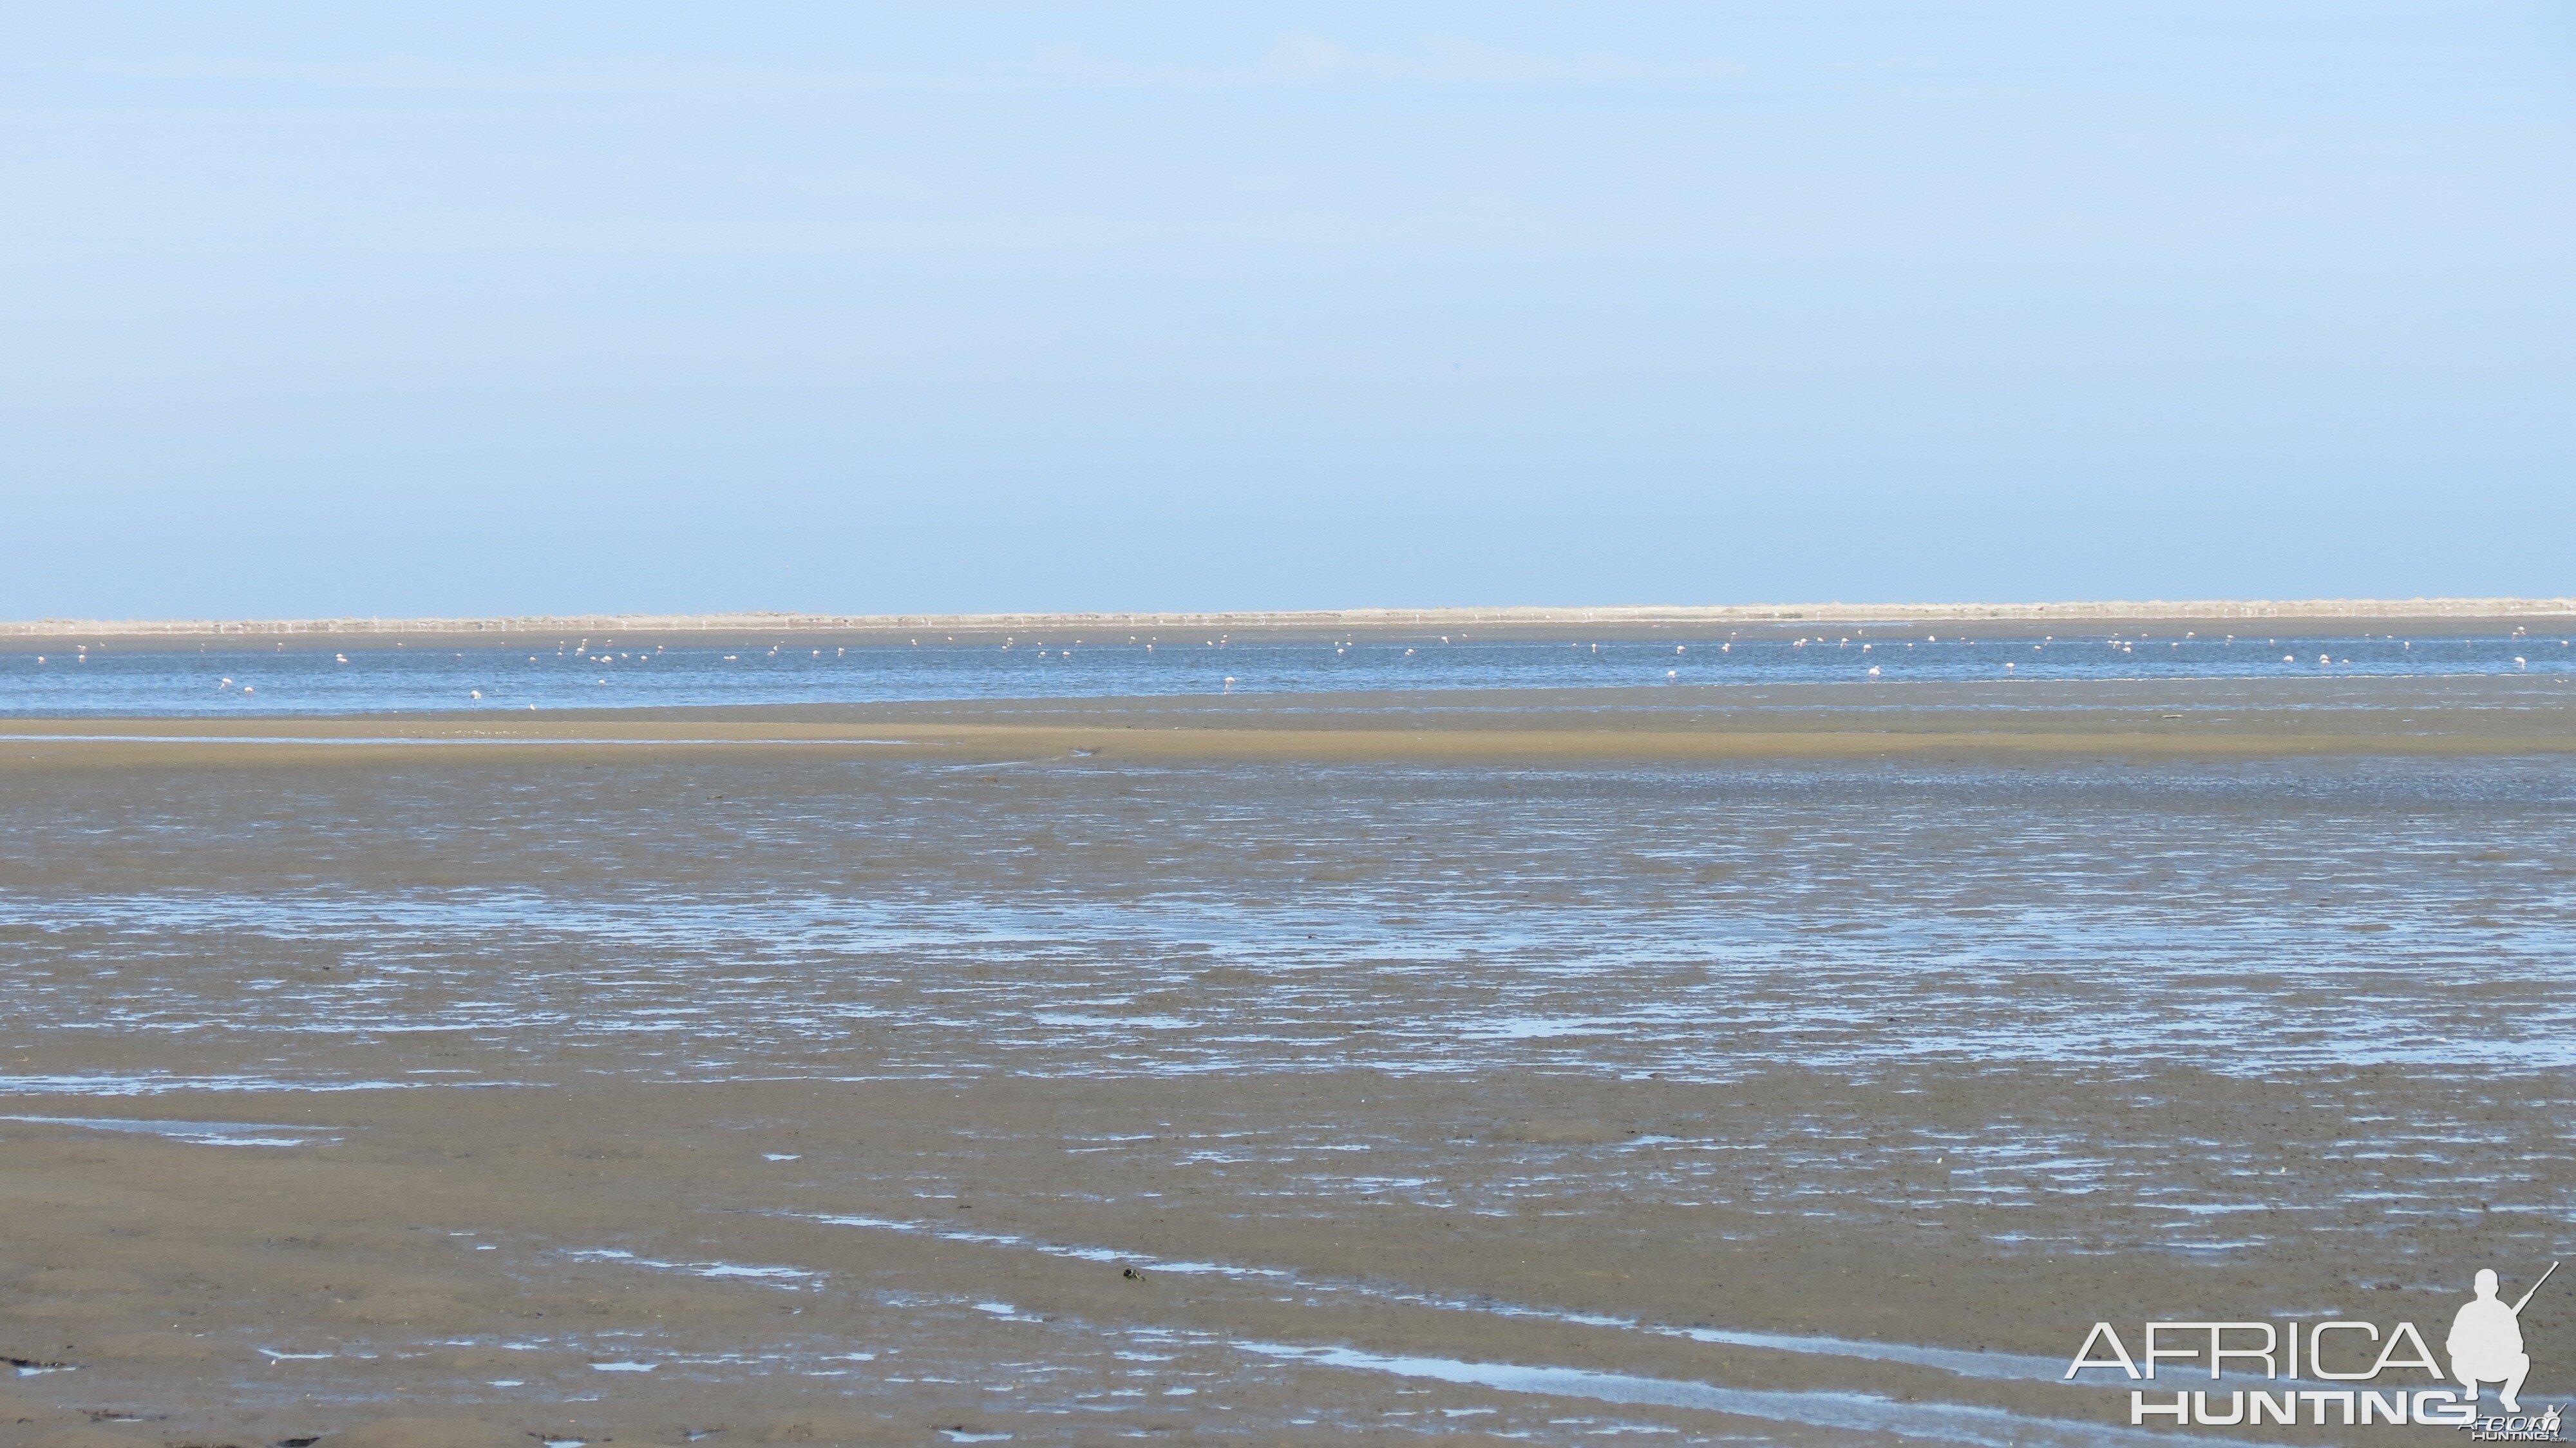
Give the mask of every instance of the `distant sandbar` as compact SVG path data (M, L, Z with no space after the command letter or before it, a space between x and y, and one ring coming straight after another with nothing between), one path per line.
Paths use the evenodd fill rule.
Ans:
M0 647L83 642L177 644L273 642L285 645L359 642L461 646L581 638L718 643L789 638L851 642L978 642L1014 637L1069 636L1093 642L1199 633L1239 637L1406 636L1462 633L1485 637L1616 637L1711 629L1766 633L1818 626L1952 626L1968 632L2013 632L2054 624L2106 628L2267 623L2335 633L2385 631L2457 633L2576 621L2576 598L2419 598L2404 600L2249 600L1956 603L1684 605L1680 606L1375 608L1262 612L908 614L836 615L802 613L639 614L504 618L341 618L274 620L46 620L0 623Z

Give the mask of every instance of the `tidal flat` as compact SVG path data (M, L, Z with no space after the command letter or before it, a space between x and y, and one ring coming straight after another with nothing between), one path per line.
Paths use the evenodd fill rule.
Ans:
M13 719L0 733L0 1435L70 1444L1254 1442L1514 1441L2128 1443L2127 1384L2057 1380L2094 1321L2412 1319L2435 1339L2481 1265L2522 1281L2568 1251L2576 1191L2576 678L1839 683L266 719ZM2525 1312L2537 1401L2576 1385L2576 1291ZM2341 1441L2306 1424L2237 1437Z

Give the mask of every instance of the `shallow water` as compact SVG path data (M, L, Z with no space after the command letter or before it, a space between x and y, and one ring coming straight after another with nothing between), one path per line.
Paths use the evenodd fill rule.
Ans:
M1913 1220L1940 1203L1989 1211L1992 1239L2033 1251L2148 1240L2166 1251L2241 1254L2290 1235L2383 1234L2454 1211L2462 1193L2542 1226L2576 1205L2576 1179L2514 1151L2540 1121L2357 1120L2318 1146L2353 1163L2321 1197L2289 1203L2264 1175L2274 1145L2213 1130L2188 1149L2219 1174L2176 1179L2159 1102L2176 1072L2252 1081L2394 1068L2510 1096L2576 1061L2576 767L2548 759L2278 761L1466 771L1371 766L1140 768L1078 762L992 776L897 760L819 763L782 796L690 766L403 772L369 778L362 813L320 794L95 792L11 811L0 861L71 858L100 836L121 840L126 866L0 892L0 1064L0 1092L109 1097L209 1090L520 1089L551 1082L1254 1079L1367 1069L1395 1077L1728 1083L1799 1070L1883 1085L1965 1070L2071 1070L2119 1086L2100 1121L2023 1111L1897 1137L1817 1111L1760 1133L1645 1132L1608 1148L1622 1179L1662 1201L1755 1189L1782 1211ZM1354 1127L1338 1137L1196 1142L1181 1163L1209 1176L1286 1174L1317 1201L1424 1203L1491 1215L1533 1209L1566 1189L1548 1174L1463 1175L1447 1149ZM195 885L174 885L152 860L212 835L267 837L277 851L240 879L197 857ZM2116 1204L2117 1232L2014 1226L2015 1208L2087 1197ZM428 860L450 884L375 878Z
M87 1130L148 1134L206 1146L289 1148L329 1139L328 1134L288 1125L192 1120L158 1120L84 1116L0 1115L0 1122L22 1122L32 1124L74 1126Z
M1165 638L1161 643L1029 637L1009 644L727 648L612 647L480 648L209 648L178 651L129 646L0 653L0 717L297 715L660 706L855 703L918 700L1077 698L1836 682L2349 678L2547 678L2576 674L2576 642L2553 635L2374 637L2194 633L1964 638L1938 630L1838 626L1811 639L1677 634L1668 640L1583 643L1428 638L1414 643L1221 641L1216 635Z
M1688 1408L1850 1432L1870 1431L1992 1448L2083 1448L2154 1444L2171 1441L2148 1432L2086 1423L2043 1419L1968 1405L1913 1402L1901 1404L1867 1394L1762 1390L1563 1367L1471 1362L1435 1357L1367 1353L1339 1347L1298 1347L1276 1344L1243 1344L1247 1351L1303 1362L1502 1389L1511 1392L1594 1399L1612 1404L1644 1404ZM2203 1436L2193 1441L2226 1443L2232 1440Z
M618 877L559 893L514 880L386 890L274 876L255 888L126 883L0 892L0 1040L140 1037L188 1047L196 1078L295 1079L276 1066L311 1043L465 1032L486 1049L449 1079L505 1081L576 1071L691 1080L847 1074L860 1047L869 1072L935 1076L997 1069L1108 1076L1301 1071L1324 1059L1411 1074L1534 1070L1719 1080L1787 1064L1857 1073L1930 1061L2190 1065L2248 1078L2326 1064L2552 1071L2575 1063L2576 771L2550 760L2324 761L2125 768L1866 767L1516 771L1504 778L1382 768L1152 770L1070 765L1013 777L1017 810L978 810L995 786L917 763L833 763L813 776L846 783L778 810L690 800L687 768L626 770L614 810L636 816L594 842L631 858ZM663 831L763 859L759 878L689 879L685 860L651 860ZM366 824L387 848L459 833L434 791ZM13 820L21 850L102 826L150 831L149 813L113 825L74 814ZM492 810L582 808L571 784L541 797L483 802L477 834L496 844L522 824ZM900 865L905 844L938 833L975 857L965 872ZM873 877L858 889L829 880L835 863L874 854ZM1423 841L1473 841L1473 863ZM386 1079L370 1068L309 1084Z

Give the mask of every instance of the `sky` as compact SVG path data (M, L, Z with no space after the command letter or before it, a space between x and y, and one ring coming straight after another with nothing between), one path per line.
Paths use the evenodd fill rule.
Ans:
M13 6L0 23L0 619L761 611L876 612L2576 594L2576 9L2560 4L691 5L622 3Z

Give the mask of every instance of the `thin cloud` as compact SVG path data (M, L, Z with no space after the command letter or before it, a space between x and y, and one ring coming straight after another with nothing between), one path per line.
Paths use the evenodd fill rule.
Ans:
M1731 61L1649 62L1609 53L1567 57L1511 50L1463 37L1436 37L1408 50L1364 50L1313 32L1293 32L1248 63L1208 66L1138 64L1070 42L954 71L895 74L766 69L557 72L505 72L452 68L405 58L346 64L282 64L204 57L113 63L86 68L91 75L147 83L286 87L391 93L594 94L913 92L1029 91L1064 87L1140 91L1226 91L1250 86L1356 80L1382 83L1460 86L1573 85L1590 86L1702 84L1741 77L1746 68Z
M1603 85L1701 83L1740 77L1747 68L1733 62L1651 63L1609 53L1565 57L1510 50L1463 37L1435 37L1410 52L1360 50L1313 32L1294 32L1280 38L1258 66L1261 73L1274 80L1308 84L1344 78L1423 84L1508 86L1540 84Z
M93 68L92 74L130 80L308 87L321 89L429 92L540 93L638 93L857 89L868 84L864 78L848 74L770 71L640 72L580 74L480 73L442 69L400 59L361 65L286 66L214 59L187 58L144 63L111 64Z

